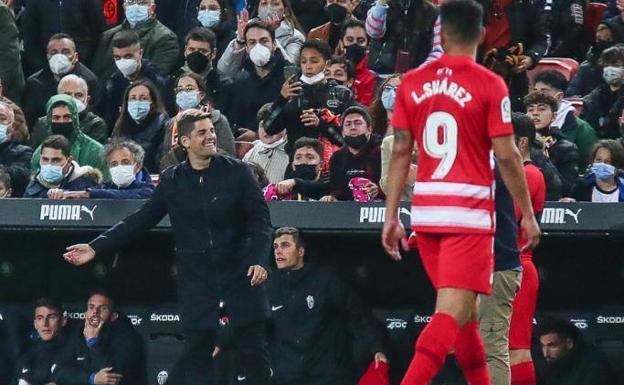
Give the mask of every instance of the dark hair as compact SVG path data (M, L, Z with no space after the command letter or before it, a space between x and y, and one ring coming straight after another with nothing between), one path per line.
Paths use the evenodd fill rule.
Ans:
M67 138L61 135L49 135L43 142L41 146L42 151L46 148L50 148L58 150L61 150L62 154L66 157L70 157L70 144Z
M526 109L531 105L542 104L546 105L550 107L553 113L558 110L558 105L557 100L553 97L542 92L537 91L533 91L526 95L523 100L524 106Z
M311 148L317 153L322 161L324 152L323 143L319 140L314 138L306 137L301 137L295 141L294 145L293 154L299 149L304 147Z
M340 39L344 38L348 29L353 28L361 28L365 30L363 31L366 31L366 27L364 23L361 21L357 19L349 19L345 21L344 21L341 28L340 33ZM371 41L368 35L368 34L366 34L367 42Z
M88 300L92 297L96 295L102 296L110 300L110 310L113 311L115 310L115 302L109 290L99 287L101 288L95 288L90 291L88 296Z
M298 248L305 247L305 242L303 238L300 230L294 227L281 227L276 230L274 234L274 239L286 235L292 236L293 240Z
M178 138L185 136L189 137L189 136L195 127L195 123L199 121L207 119L211 120L211 114L206 112L201 111L196 109L188 109L182 113L178 121Z
M624 64L624 44L617 44L603 51L598 61L598 64L603 67L614 64Z
M480 38L483 18L483 9L481 5L473 0L447 0L440 7L441 28L449 38L461 44L474 44L478 42Z
M304 49L311 49L315 50L322 55L325 61L331 60L331 48L328 43L319 39L312 39L304 42L301 47L299 52L302 54Z
M260 188L262 188L266 187L269 183L269 181L265 171L258 163L249 161L245 161L245 163L250 169Z
M122 29L114 34L112 41L112 47L120 49L136 45L138 44L140 46L141 44L139 36L135 31L128 29Z
M143 86L148 89L151 99L151 109L146 120L155 114L164 113L165 109L163 101L158 88L149 80L145 78L142 78L129 85L124 94L121 113L116 122L113 130L114 136L131 136L136 133L133 129L138 129L137 125L131 117L127 110L129 94L131 90L139 86Z
M49 297L42 297L35 300L33 306L33 313L37 308L41 307L45 307L49 309L51 309L57 312L61 315L63 314L63 308L60 302L55 299L53 299Z
M74 50L76 50L76 46L74 38L68 34L64 33L60 32L62 33L57 33L52 35L48 40L48 44L52 41L62 40L63 39L67 39L71 41L74 46Z
M348 107L341 116L342 118L342 124L344 124L344 118L349 115L352 114L357 114L361 116L365 121L368 127L372 127L372 118L368 110L364 107L357 105L356 105Z
M403 75L399 73L395 73L390 75L384 79L377 90L375 94L375 98L370 106L370 113L372 118L372 122L373 133L383 136L385 136L387 132L389 123L388 120L387 111L383 105L381 98L382 97L383 89L391 80L396 78L401 79Z
M209 44L211 50L216 49L216 44L217 38L215 33L210 29L199 26L192 29L188 33L185 38L185 45L187 45L190 40L205 42Z
M273 104L271 103L266 103L259 109L256 115L256 121L258 124L262 121L264 121L268 118L272 111L272 108Z
M349 79L355 79L356 75L356 72L354 64L348 59L344 56L333 55L327 63L327 67L328 66L335 64L340 64L344 65L348 80Z
M204 93L204 98L199 102L204 105L207 101L212 102L211 98L211 94L208 89L205 80L199 75L193 72L185 72L176 79L175 84L174 91L181 79L187 77L193 79L196 83L199 91Z
M0 166L0 185L3 185L7 190L12 188L11 182L11 178L6 167L2 166Z
M556 334L565 339L571 339L574 343L575 346L583 342L582 336L579 330L573 325L569 322L564 320L552 318L544 321L538 328L537 338L540 338L548 334Z
M275 31L271 28L269 24L259 19L252 19L245 27L243 33L243 37L246 41L246 35L250 28L257 28L265 30L270 34L272 42L273 41L275 41Z
M605 139L597 142L592 149L590 156L589 162L592 163L595 157L598 150L602 148L606 149L610 152L611 160L611 164L617 169L624 169L624 148L621 143L615 140L609 139Z
M559 91L565 91L568 86L568 82L564 75L560 72L555 70L547 70L537 73L533 78L533 83L534 85L540 82Z
M283 4L284 8L284 18L290 26L300 31L304 31L304 29L301 25L297 17L292 8L290 0L281 0ZM257 18L259 9L260 2L258 1L255 6L251 14L252 17Z
M514 112L512 115L512 122L514 133L517 138L528 138L530 148L532 145L533 147L536 137L536 129L532 119L530 117L523 113Z

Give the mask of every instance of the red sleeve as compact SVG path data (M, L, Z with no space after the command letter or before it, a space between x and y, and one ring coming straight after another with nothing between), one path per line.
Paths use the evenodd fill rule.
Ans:
M409 87L408 82L405 78L399 86L395 100L394 110L391 124L394 129L404 129L412 131L412 136L415 137L415 134L411 126L411 119L409 119L409 110L408 108L410 100L409 99Z
M487 118L488 124L488 133L490 137L513 135L513 128L511 122L511 105L506 84L504 82L501 77L496 76L494 82L491 87L484 89L488 103L488 114Z
M534 213L537 215L543 211L545 204L546 186L544 177L542 171L533 164L528 164L524 166L525 174L527 181L530 196ZM517 204L514 204L516 217L519 221L522 217L520 210Z

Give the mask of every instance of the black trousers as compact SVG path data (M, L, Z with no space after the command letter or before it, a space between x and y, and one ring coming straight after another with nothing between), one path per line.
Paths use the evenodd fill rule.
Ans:
M216 360L212 356L216 339L216 330L188 331L184 332L186 348L166 384L171 385L223 385L231 382L246 385L271 385L271 370L266 340L266 323L262 321L248 325L231 329L231 335L230 344L217 355Z

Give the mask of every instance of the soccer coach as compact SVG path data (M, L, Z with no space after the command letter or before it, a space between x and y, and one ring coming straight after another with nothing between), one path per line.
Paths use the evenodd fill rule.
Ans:
M168 383L194 385L213 384L212 354L219 313L219 301L224 301L230 322L237 337L234 346L239 355L240 369L249 383L262 385L270 382L270 372L265 335L265 321L269 314L264 284L271 252L272 232L269 211L258 184L245 164L230 157L217 155L216 136L210 114L191 109L184 112L178 121L179 141L189 155L187 161L165 170L151 198L138 210L89 243L69 246L63 258L75 265L82 265L94 259L97 254L119 248L154 226L168 213L173 230L178 263L177 289L180 315L186 343L186 351L179 361Z

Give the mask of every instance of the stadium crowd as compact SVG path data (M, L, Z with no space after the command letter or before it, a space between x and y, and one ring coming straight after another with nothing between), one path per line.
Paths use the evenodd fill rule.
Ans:
M187 110L199 110L209 115L218 151L249 164L267 200L383 202L394 136L391 124L397 90L405 73L442 55L438 6L428 0L108 0L0 0L0 198L97 199L149 199L163 171L186 160L188 150L182 145L179 122ZM514 119L529 125L525 161L534 164L544 176L546 201L624 202L624 0L590 3L579 0L483 0L485 33L477 61L503 78L509 89ZM349 343L320 332L330 324L336 335L349 327L366 342L372 363L359 384L385 384L374 376L387 375L384 335L356 295L329 270L304 264L305 244L296 229L282 229L275 234L274 253L278 272L267 281L270 304L278 307L298 296L307 308L319 307L318 317L298 331L288 327L307 309L290 308L273 320L275 332L272 348L276 384L356 384L355 374L343 354ZM145 382L139 337L106 290L96 290L88 297L84 323L68 328L60 304L45 297L34 303L35 344L17 360L0 363L0 384L141 384ZM555 322L539 331L546 365L539 378L541 384L614 384L597 358L568 325ZM414 152L402 200L410 201L417 170L418 152ZM456 93L449 84L437 84L449 96ZM342 319L333 313L336 307L344 312ZM223 335L230 338L225 321Z

